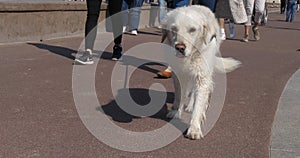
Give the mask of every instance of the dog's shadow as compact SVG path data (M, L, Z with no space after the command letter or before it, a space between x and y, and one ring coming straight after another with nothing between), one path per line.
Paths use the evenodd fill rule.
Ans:
M178 120L173 124L170 119L166 117L168 110L166 103L173 103L174 99L174 93L172 92L165 92L153 90L137 88L130 88L128 89L123 89L119 90L117 95L116 96L115 100L110 101L109 103L101 106L97 106L96 110L105 114L112 118L112 120L117 122L124 123L129 123L133 121L133 119L140 119L144 116L135 116L128 113L123 110L124 108L129 111L133 109L136 113L138 111L135 111L141 108L136 109L130 108L131 104L128 100L131 99L135 102L135 104L142 107L145 111L140 111L140 113L147 113L148 109L150 112L152 108L154 108L158 111L152 115L147 117L156 119L160 119L171 123L177 128L180 130L185 129L189 126L185 123ZM166 95L166 100L162 103L157 102L153 101L158 96L163 96L161 95ZM152 98L150 98L149 94L151 94ZM118 103L124 104L122 105L118 105ZM127 98L129 94L130 98ZM186 131L181 131L184 132Z

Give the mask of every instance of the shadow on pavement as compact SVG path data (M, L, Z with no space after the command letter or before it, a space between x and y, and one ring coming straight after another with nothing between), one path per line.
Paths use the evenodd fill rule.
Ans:
M130 56L124 55L123 58L123 60L121 61L123 65L130 65L149 72L156 74L159 70L154 69L148 66L153 65L158 65L162 66L165 64L155 63L155 62L139 58L133 57L135 56ZM28 44L37 47L37 48L47 50L51 52L52 53L68 58L72 60L75 60L75 54L77 53L79 53L75 50L60 46L57 46L40 43L26 43ZM112 54L112 52L103 51L105 52L99 51L94 51L95 54L94 57L106 60L111 60Z
M107 104L97 107L96 110L105 114L106 115L110 116L114 121L124 123L129 123L133 121L133 119L139 119L143 117L141 116L134 116L130 114L129 114L120 108L116 101L117 100L123 101L120 99L128 96L127 92L129 91L130 95L130 96L135 103L140 106L144 106L150 103L151 101L149 94L150 93L154 96L161 95L165 92L146 89L138 88L130 88L128 89L123 89L119 90L115 100L113 100ZM150 108L155 108L159 109L158 112L151 116L148 117L152 118L159 119L169 122L171 120L166 117L168 110L166 103L173 103L174 99L174 93L172 92L166 92L166 99L164 104L162 107L152 107L154 106L158 105L159 106L159 104L154 103L151 107L146 107L143 109ZM184 133L186 131L182 131L182 129L187 129L188 125L180 120L176 120L174 125L176 127ZM122 102L123 106L132 106L127 102ZM154 102L153 99L152 102Z
M161 36L161 33L157 32L159 33L148 32L144 31L140 31L139 29L138 33L141 34L148 35L152 35Z
M130 95L131 98L137 105L144 106L150 103L151 101L151 97L150 99L149 93L151 93L155 96L156 95L162 95L164 92L146 89L138 88L131 88L127 89L120 89L117 94L116 99L122 101L123 98L128 96L129 95ZM115 121L119 122L128 123L132 121L132 119L137 118L142 118L140 117L131 115L122 110L119 106L115 100L113 100L107 104L97 108L97 110L104 113L109 116ZM168 111L166 104L164 104L158 112L150 117L153 118L161 119L167 121L169 121L170 120L166 118L166 115ZM174 93L172 92L166 92L167 97L165 102L168 103L173 103L174 97ZM127 102L121 102L125 104L125 106L131 106L126 104L128 104L128 102ZM148 107L151 108L157 108L155 107ZM128 94L128 91L129 91L130 94Z
M122 58L124 59L120 61L119 61L122 65L133 66L143 70L146 71L150 72L155 74L159 72L159 70L149 67L152 65L154 65L163 66L167 64L156 63L156 62L131 56L125 54ZM97 54L99 54L96 56L101 58L99 59L110 60L111 60L112 54L112 52L108 52L104 51L105 52L99 51L93 51Z
M37 48L47 50L55 54L60 55L67 58L74 60L75 60L75 55L74 57L73 53L75 54L78 52L75 50L60 46L55 46L46 44L38 43L27 43L27 44L37 47Z
M279 27L269 26L265 26L265 28L276 29L280 29L293 30L299 30L300 32L300 28L295 28L283 27Z

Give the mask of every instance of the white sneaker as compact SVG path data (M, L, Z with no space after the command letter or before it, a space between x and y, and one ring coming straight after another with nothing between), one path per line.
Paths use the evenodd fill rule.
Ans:
M220 36L221 41L222 40L226 40L226 34L225 33L221 33Z
M138 35L137 30L133 30L129 33L132 35Z
M126 27L127 26L123 26L123 33L127 32Z

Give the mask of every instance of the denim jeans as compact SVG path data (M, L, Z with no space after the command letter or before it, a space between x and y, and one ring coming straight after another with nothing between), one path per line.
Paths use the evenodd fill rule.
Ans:
M166 9L167 4L165 0L158 0L159 6L159 14L158 19L159 23L162 21L166 14L166 11L167 7Z
M217 0L194 0L194 3L200 5L202 5L208 7L211 11L215 12L215 8Z
M98 19L99 17L102 0L88 0L86 1L87 7L87 15L85 27L85 48L93 50L95 40L97 33L97 29ZM118 45L119 44L121 44L122 40L122 25L120 22L121 20L117 13L121 11L122 7L122 1L124 0L110 0L109 3L108 8L110 15L112 15L116 14L116 16L112 16L112 23L114 39L114 43Z
M294 21L294 17L296 9L297 4L295 0L288 0L287 4L286 13L286 19L287 23L288 21L292 22Z
M123 0L122 11L122 18L123 26L129 27L128 28L128 30L138 30L139 23L140 19L141 8L144 0Z
M190 0L173 0L173 7L176 8L180 7L187 6L190 4Z

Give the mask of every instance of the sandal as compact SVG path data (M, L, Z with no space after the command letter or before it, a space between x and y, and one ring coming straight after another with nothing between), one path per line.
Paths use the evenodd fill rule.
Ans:
M162 78L171 78L172 74L172 72L163 70L164 71L161 71L157 73L157 77Z

